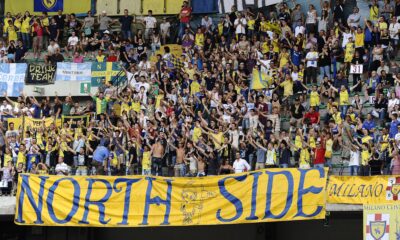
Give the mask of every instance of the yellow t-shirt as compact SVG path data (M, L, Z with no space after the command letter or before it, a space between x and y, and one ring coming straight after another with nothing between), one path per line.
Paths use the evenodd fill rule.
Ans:
M111 166L116 167L118 166L118 160L117 156L115 152L111 152L112 156L112 158L110 162Z
M199 34L198 32L195 37L195 44L196 46L203 47L204 45L204 40L205 38L203 33Z
M17 33L15 29L15 26L14 25L10 25L8 26L7 26L6 30L8 34L8 42L12 41L13 39L14 43L17 39Z
M17 167L21 162L24 166L26 163L26 157L25 153L19 152L17 156Z
M212 139L214 143L215 147L216 148L220 148L222 143L223 143L224 139L223 133L222 132L218 132L217 134L212 133L213 138Z
M300 151L300 155L299 164L305 166L303 165L308 165L310 162L310 154L308 150L309 149L303 149Z
M295 150L298 150L302 148L302 140L300 136L298 135L295 136L295 140L294 144L296 148Z
M370 158L370 154L368 150L363 150L361 154L361 163L363 166L367 166Z
M218 34L221 36L223 33L223 23L218 23Z
M164 97L164 95L158 95L156 96L156 100L155 107L158 108L160 106L161 102L161 101Z
M105 55L97 55L96 58L97 62L104 62L105 60Z
M355 36L355 44L356 48L363 47L364 45L364 34L363 32L361 33L356 33Z
M381 143L381 152L385 151L389 146L388 142L387 144L389 137L388 133L387 135L383 135L382 137L382 140L386 142L387 143Z
M6 30L8 27L9 26L8 21L13 19L11 18L6 18L8 17L4 18L3 32L4 30L6 33Z
M342 113L338 112L337 113L332 115L332 117L334 120L336 124L340 125L342 122L341 114Z
M287 97L293 95L293 82L289 81L290 80L286 80L279 85L284 88L284 96Z
M140 112L141 106L140 102L132 102L131 105L131 109L138 113Z
M12 163L12 156L9 154L5 154L4 157L4 165L5 167L10 160Z
M349 105L349 94L347 90L343 90L345 91L340 91L339 95L340 99L340 104L341 106L348 105Z
M326 158L330 158L332 157L333 147L333 141L332 139L328 139L326 142L325 147L326 151L325 152L325 156Z
M200 83L199 85L198 81L192 81L192 83L190 85L190 91L191 95L193 95L200 92Z
M264 21L260 22L260 31L265 33L266 32L269 30L269 25L267 21Z
M315 91L311 91L310 94L310 106L312 107L319 106L320 104L320 98L319 93Z
M202 133L201 128L194 127L193 132L192 138L193 142L197 142Z
M247 25L249 30L254 30L255 24L255 20L253 19L251 19L247 21Z
M309 137L309 144L311 148L316 148L316 141L314 137Z
M379 9L378 6L371 6L370 9L370 16L369 20L374 21L378 20Z
M144 153L143 151L142 162L142 169L147 170L151 170L151 166L150 151L145 151Z
M287 52L285 53L281 53L280 63L279 67L280 65L280 68L284 67L289 61L289 53Z
M29 33L30 31L30 22L31 18L29 17L25 18L27 19L22 20L21 31L21 33Z
M41 21L43 27L45 27L49 26L49 19L47 18L43 18Z

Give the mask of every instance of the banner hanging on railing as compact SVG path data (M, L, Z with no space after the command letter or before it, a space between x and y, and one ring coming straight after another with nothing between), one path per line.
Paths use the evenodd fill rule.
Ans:
M17 201L15 223L22 225L53 226L109 227L174 226L230 224L319 219L325 218L325 193L327 169L317 168L308 170L298 169L271 169L240 174L199 178L174 178L135 176L117 177L99 176L81 177L47 176L20 174L18 180Z
M112 81L112 78L118 75L121 70L121 68L120 64L112 62L108 62L104 63L93 63L91 69L92 73L91 74L91 86L96 87L100 86L102 84L102 80L105 79L105 82L109 82ZM125 73L122 74L125 75Z
M60 63L61 62L57 63L56 78L57 81L91 81L91 69L92 63L88 62L89 63L68 63L66 62Z
M362 204L385 203L391 203L400 202L400 176L370 176L366 177L356 176L330 176L327 191L328 198L327 199L328 203L349 204Z
M26 83L34 85L35 84L53 84L56 71L56 65L47 65L29 64L26 76Z
M84 115L76 116L65 116L63 115L61 119L61 123L63 126L66 121L70 126L72 128L77 128L79 124L80 121L82 125L82 126L87 127L89 124L90 119L90 115L88 114Z
M23 63L1 63L0 66L0 93L2 96L5 92L9 96L16 97L20 96L20 94L23 90L25 83L25 77L27 68L27 64Z

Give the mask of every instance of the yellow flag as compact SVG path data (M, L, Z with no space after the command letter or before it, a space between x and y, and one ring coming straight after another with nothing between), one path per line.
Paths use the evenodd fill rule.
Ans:
M268 87L271 83L271 77L265 73L262 72L257 69L254 69L252 75L251 85L251 89L259 90L260 89L264 89Z

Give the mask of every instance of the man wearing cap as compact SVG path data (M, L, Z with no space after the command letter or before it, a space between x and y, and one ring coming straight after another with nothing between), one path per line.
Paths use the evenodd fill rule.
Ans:
M102 13L99 17L98 21L100 25L99 27L99 31L101 34L108 30L110 25L114 22L111 18L107 16L106 11L102 11Z

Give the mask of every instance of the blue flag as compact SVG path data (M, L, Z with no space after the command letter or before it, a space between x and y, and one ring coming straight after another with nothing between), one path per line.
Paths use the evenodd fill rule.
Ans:
M56 12L60 10L63 10L63 0L34 0L34 11L37 12Z

